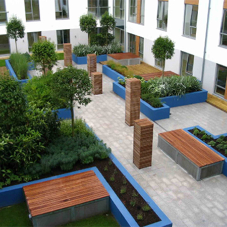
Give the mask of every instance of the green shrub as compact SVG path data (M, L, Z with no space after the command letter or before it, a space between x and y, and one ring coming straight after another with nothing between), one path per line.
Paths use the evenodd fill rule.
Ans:
M92 45L92 46L80 44L78 46L74 46L73 51L74 54L78 57L87 56L87 54L94 54L99 55L115 53L122 53L122 48L120 44L115 42L112 43L106 46Z
M61 97L57 97L53 94L53 90L51 89L53 78L52 72L48 72L46 76L44 75L43 75L39 77L34 77L26 83L23 87L23 89L26 95L27 99L28 102L33 103L39 108L50 107L53 109L58 109L65 108L65 105Z
M152 107L157 108L159 108L163 106L160 99L156 97L151 96L153 95L147 94L142 94L141 97L145 102L149 103Z
M216 144L216 142L214 141L210 141L208 144L208 145L213 146L217 145Z
M194 128L193 133L193 134L197 136L199 134L200 134L199 130L196 128Z
M133 78L134 76L132 71L127 68L127 66L124 66L120 64L115 62L112 60L108 61L107 60L107 65L112 69L116 71L122 75L128 78Z
M145 204L142 208L142 210L146 212L152 209L150 207L148 204Z
M120 190L120 194L125 194L127 190L127 187L126 186L122 186Z
M12 53L10 56L10 63L19 80L23 79L27 79L28 78L27 74L28 68L28 61L27 57L23 54L19 53Z

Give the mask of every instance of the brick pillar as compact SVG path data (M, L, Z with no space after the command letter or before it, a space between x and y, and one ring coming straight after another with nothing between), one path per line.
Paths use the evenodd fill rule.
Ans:
M72 45L69 43L64 43L64 66L68 66L72 65Z
M91 77L91 73L94 72L96 72L97 71L96 66L96 62L97 62L96 58L96 54L88 54L87 57L87 68L89 77Z
M93 72L91 73L92 85L92 93L95 95L102 94L102 73L98 72Z
M133 154L133 162L139 169L151 166L152 160L152 154L153 134L153 129L154 123L147 119L138 119L140 120L135 120L134 131L134 135Z
M126 80L126 90L125 109L125 123L130 126L133 126L135 120L140 119L140 104L141 86L141 81L135 78L131 78Z
M45 36L39 36L39 40L45 41L46 39L47 41L47 37Z

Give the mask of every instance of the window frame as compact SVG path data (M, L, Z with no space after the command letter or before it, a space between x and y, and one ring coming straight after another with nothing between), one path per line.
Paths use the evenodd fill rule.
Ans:
M162 18L163 18L166 16L164 15L165 11L165 6L167 3L167 17L168 19L168 8L169 2L167 1L158 1L157 17L157 30L158 29L163 31L167 31L168 21L167 19L166 27L167 28L163 28L163 24L164 24L166 23L162 20L164 19L160 20L158 16L159 16L159 3L164 3L163 6L162 14ZM162 28L158 26L159 25L159 21L162 21Z
M129 43L128 47L128 51L132 53L136 54L136 36L130 33L128 33L128 45ZM130 42L131 44L130 40L131 42L131 36L135 37L134 38L134 45L135 43L134 47L131 47ZM130 50L133 50L134 48L134 52Z
M120 32L120 43L123 48L124 46L125 37L125 33L124 29L118 28L120 27L115 27L114 32L115 33L115 29L118 29ZM122 35L123 37L123 43L121 42L122 40ZM114 34L114 35L115 35L116 34Z
M59 48L59 45L64 45L64 43L66 43L64 39L64 31L69 31L69 43L70 41L70 29L63 29L61 30L56 30L57 40L57 50L61 50L64 48ZM61 44L58 43L58 31L62 31L62 37L63 43Z
M34 32L29 32L27 33L28 47L29 52L31 52L30 49L31 48L33 47L29 45L29 40L28 35L31 34L33 35L33 40L34 38L34 33L40 33L40 37L41 35L41 31L38 31Z
M225 93L224 95L220 95L222 94L216 92L217 88L218 87L219 87L223 89L224 88L226 94L227 91L227 82L225 88L219 85L217 85L218 78L219 74L219 68L220 66L226 68L227 70L227 67L219 64L217 64L216 67L216 74L215 83L214 90L214 94L221 98L226 100L225 97Z
M94 16L98 18L101 18L103 14L101 16L101 10L99 9L103 8L107 8L108 9L107 11L109 12L109 7L110 9L109 2L108 0L107 1L107 6L104 7L100 6L100 0L93 0L96 1L97 4L96 5L98 6L94 7L89 7L89 0L87 0L88 5L87 10L88 8L88 14L92 14ZM96 9L96 11L95 16L93 12L89 12L89 9Z
M31 20L27 20L26 18L26 22L33 21L40 21L40 7L39 0L38 1L39 16L39 19L34 19L33 6L32 8L33 4L33 0L29 0L31 4L31 11L30 12L26 12L26 6L25 9L25 19L27 14L31 14L32 15L32 19ZM24 5L25 3L25 1L27 0L24 0Z
M137 0L134 0L135 2L135 6L131 6L131 1L133 1L133 0L129 0L129 7L128 20L129 22L136 23L137 21ZM131 8L135 8L135 13L133 13L133 20L130 20L131 16Z
M220 44L219 45L223 47L227 48L227 45L222 44L223 37L224 35L227 36L227 33L222 32L224 25L224 20L225 16L227 13L227 9L223 9L223 13L221 26L220 33Z
M116 0L114 0L114 17L119 19L124 20L125 13L125 9L124 5L125 7L125 1L127 0L120 0L120 6L118 6L120 7L116 6ZM119 8L120 16L121 17L118 17L115 15L116 9L117 8Z
M139 42L139 55L142 60L143 60L144 52L144 38L142 37L140 37ZM142 50L140 49L141 45L141 40L143 40L143 49ZM141 56L142 56L142 57L141 58Z
M10 41L6 34L2 34L0 35L0 38L1 36L5 36L6 38L8 38L8 46L9 46L9 52L1 54L1 52L0 52L0 56L4 56L7 55L11 53L11 46L10 46ZM0 40L1 40L1 39ZM1 45L1 44L0 44ZM1 50L0 51L1 51Z
M161 59L159 59L155 58L155 66L159 68L159 69L163 69L163 64L162 66L163 62ZM157 62L160 62L160 65L157 64Z
M195 39L196 39L197 31L198 14L199 10L199 6L194 4L185 4L184 17L183 32L183 36L188 38ZM193 14L191 13L190 21L189 25L190 31L190 35L185 34L186 16L186 9L187 5L190 6L198 6L197 16L196 25L197 26L192 26L191 24L192 20L192 16ZM193 28L196 29L196 33L194 37L193 35L192 37L191 32ZM193 13L193 10L192 11Z
M189 76L193 76L194 62L194 55L187 53L182 51L181 54L181 61L180 74L181 76L185 76L182 74L183 66L183 54L186 54L187 56L187 60L185 70L185 74ZM191 74L188 70L188 66L192 64L189 64L189 57L192 56L193 56L193 63L192 68L192 72Z
M140 19L140 24L144 25L145 21L145 0L141 0L141 6ZM142 10L144 12L142 15Z
M55 19L58 20L63 20L67 19L65 20L69 19L69 1L68 0L64 0L67 2L66 6L67 4L68 16L67 17L63 17L63 11L56 11L56 3L55 6ZM61 17L57 18L56 13L60 13L61 12L62 13L62 17L60 18ZM63 9L63 0L60 0L61 4L61 9ZM56 2L57 0L54 1Z
M5 0L3 0L4 4L5 11L0 11L0 14L5 14L6 16L5 15L6 19L4 22L2 22L0 20L0 25L3 24L5 24L8 20L7 15L8 11L7 13L6 8Z

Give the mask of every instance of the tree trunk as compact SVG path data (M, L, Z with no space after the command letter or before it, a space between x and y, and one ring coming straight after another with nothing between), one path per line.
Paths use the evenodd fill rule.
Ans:
M164 74L165 64L165 60L162 60L162 64L163 62L162 67L162 81L164 81Z
M90 45L91 39L90 41L91 37L91 34L88 33L88 45Z
M72 137L74 137L74 113L73 104L73 100L71 100L71 109L70 107L71 113L72 127Z
M15 39L16 52L17 53L18 53L17 44L17 40Z

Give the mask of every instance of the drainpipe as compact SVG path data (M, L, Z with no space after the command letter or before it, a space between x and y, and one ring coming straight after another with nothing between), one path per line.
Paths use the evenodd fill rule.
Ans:
M209 25L210 17L211 1L212 0L209 0L208 10L207 19L206 31L205 40L204 50L203 57L202 72L201 83L203 87L204 74L205 70L205 64L206 58L205 60L206 54L207 45L208 35Z
M126 32L126 19L127 21L126 12L127 14L126 5L126 0L124 0L124 15L125 13L124 18L124 51L127 52L126 47L126 42L127 44L126 39L127 41Z

